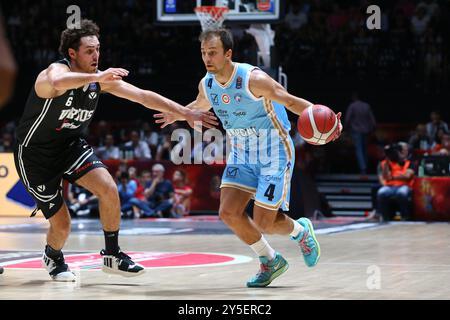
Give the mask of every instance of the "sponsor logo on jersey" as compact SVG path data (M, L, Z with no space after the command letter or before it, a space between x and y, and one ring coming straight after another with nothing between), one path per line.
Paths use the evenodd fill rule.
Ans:
M95 161L93 161L86 164L81 167L74 172L77 173L77 174L96 164L102 165L102 162L97 160Z
M242 77L238 76L236 82L236 89L241 89L242 87L242 81L243 81Z
M78 128L82 125L80 124L77 125L75 124L67 121L69 120L65 119L64 120L62 124L59 128L56 128L56 131L61 131L63 129L71 129L73 130Z
M242 95L241 94L237 94L234 96L234 100L239 103L239 101L240 103L242 99Z
M247 112L246 114L246 111L240 110L236 110L238 111L234 111L233 114L233 115L237 117L241 117L246 116Z
M249 127L251 128L235 129L227 129L227 134L231 137L246 137L256 135L254 136L259 136L259 135L255 127Z
M68 109L62 110L58 119L59 120L73 120L81 122L84 122L88 120L93 116L94 110L90 110L80 109L70 108L72 109Z
M223 103L228 104L230 103L230 96L227 94L223 94L221 97Z
M213 104L213 105L217 106L219 105L219 101L218 96L217 94L211 93L210 96L212 100Z
M264 176L264 180L267 182L273 181L274 182L279 182L283 179L285 178L283 177L274 176L270 175L266 175L268 176Z
M235 178L239 171L240 170L236 167L227 167L226 176L228 178Z
M92 92L88 94L89 98L89 99L93 100L97 97L97 93L96 92Z
M226 118L230 115L228 115L228 111L222 109L218 109L217 111L217 115L222 118Z
M45 185L39 185L37 188L38 191L40 192L44 192L46 188Z

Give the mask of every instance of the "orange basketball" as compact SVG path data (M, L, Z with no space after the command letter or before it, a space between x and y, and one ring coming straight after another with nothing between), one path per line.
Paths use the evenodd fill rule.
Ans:
M300 116L297 123L298 130L302 138L307 142L314 145L323 145L333 140L335 132L338 126L338 120L336 114L328 107L321 105L314 105L305 109Z

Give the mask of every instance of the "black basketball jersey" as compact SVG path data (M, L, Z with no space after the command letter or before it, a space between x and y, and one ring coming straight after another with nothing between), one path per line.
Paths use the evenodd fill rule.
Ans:
M69 143L77 138L83 137L87 128L93 117L98 101L101 89L99 83L92 83L79 88L69 89L63 95L50 99L46 99L38 97L33 85L26 104L24 112L20 120L17 130L17 142L26 147L43 147L47 149L60 148L64 148ZM56 62L67 65L70 69L70 63L66 58Z

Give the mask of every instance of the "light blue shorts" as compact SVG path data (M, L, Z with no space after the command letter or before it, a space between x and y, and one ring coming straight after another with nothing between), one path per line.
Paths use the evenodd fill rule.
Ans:
M278 150L278 157L271 156L270 162L264 161L249 161L249 150L234 149L230 152L226 166L222 176L221 188L226 187L235 188L252 194L255 201L255 205L271 210L278 210L280 207L284 212L289 210L290 189L293 167L295 163L295 154L292 141L290 139L281 141Z

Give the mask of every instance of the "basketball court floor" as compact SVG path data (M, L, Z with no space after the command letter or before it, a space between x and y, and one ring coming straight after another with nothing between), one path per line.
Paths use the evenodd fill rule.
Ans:
M289 270L266 288L250 289L245 286L246 280L257 272L259 265L251 250L236 238L217 217L199 216L186 219L172 220L167 219L123 220L120 239L121 248L146 267L146 273L140 277L128 278L106 274L98 270L101 262L98 254L104 242L99 220L85 219L73 220L72 233L65 247L66 260L80 279L74 283L58 283L51 280L40 264L41 251L45 243L46 220L37 218L0 218L0 265L5 266L5 272L0 277L0 300L11 299L40 300L66 299L70 300L87 299L192 300L219 300L366 299L450 299L450 225L446 223L407 223L395 222L388 224L338 219L315 222L322 251L321 260L315 268L306 268L296 244L285 237L277 236L267 236L273 247L284 255L290 264Z

